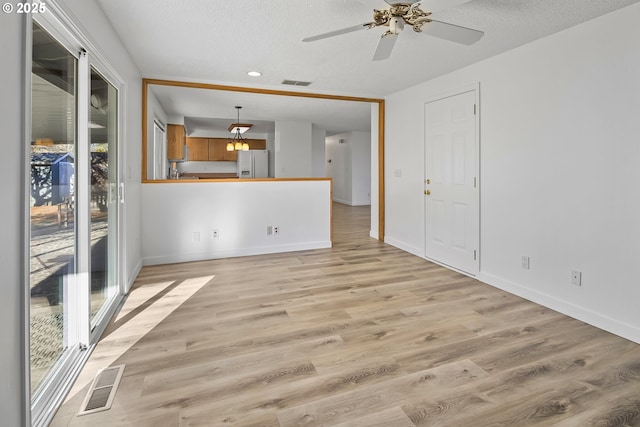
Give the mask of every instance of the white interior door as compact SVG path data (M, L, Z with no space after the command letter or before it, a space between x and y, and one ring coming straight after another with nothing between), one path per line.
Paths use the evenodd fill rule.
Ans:
M479 272L479 222L478 149L476 103L476 90L463 93L426 103L425 110L425 257L473 275Z

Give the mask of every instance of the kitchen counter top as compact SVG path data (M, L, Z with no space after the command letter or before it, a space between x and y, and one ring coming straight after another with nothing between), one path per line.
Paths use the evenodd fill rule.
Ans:
M296 178L292 177L286 178L272 178L240 179L231 173L213 174L206 174L197 174L181 176L179 179L153 180L143 180L142 183L147 184L153 184L186 183L193 183L197 182L204 183L213 183L244 182L248 183L253 182L296 182L319 181L332 181L332 179L328 177L300 177Z
M236 173L187 173L180 175L180 179L216 179L233 178L233 179L238 178Z

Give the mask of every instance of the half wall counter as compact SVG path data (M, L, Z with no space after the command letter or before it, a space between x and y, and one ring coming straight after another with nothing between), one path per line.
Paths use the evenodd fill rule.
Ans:
M141 189L142 215L142 255L144 265L152 265L325 248L331 247L331 215L332 183L330 178L248 179L227 178L211 179L199 179L162 180L144 182Z

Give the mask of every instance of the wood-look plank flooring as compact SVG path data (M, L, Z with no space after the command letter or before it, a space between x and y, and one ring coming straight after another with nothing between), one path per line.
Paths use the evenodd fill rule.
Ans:
M188 279L215 276L203 285L197 285L191 298L177 300L175 309L147 330L140 330L140 338L110 359L102 358L100 345L90 359L127 366L113 406L109 411L76 417L87 386L72 394L55 417L52 426L336 426L341 427L488 426L640 426L640 345L629 341L451 271L368 237L369 208L334 204L334 247L329 249L149 267L144 267L128 299L137 305L108 327L104 340L123 331L159 299L170 305L172 298L165 286L178 288ZM118 340L104 346L112 351Z

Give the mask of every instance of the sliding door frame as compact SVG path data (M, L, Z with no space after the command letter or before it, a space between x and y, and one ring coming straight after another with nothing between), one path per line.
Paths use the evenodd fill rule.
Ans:
M127 292L124 267L126 259L124 255L125 248L124 241L124 227L122 223L124 216L124 187L121 172L124 159L121 153L121 143L124 139L123 113L124 109L123 95L125 86L124 82L106 62L97 55L93 54L88 56L87 72L89 77L88 88L90 97L90 77L92 70L99 74L106 82L115 88L117 94L116 121L117 125L115 150L116 186L116 202L114 206L116 210L116 229L112 232L116 233L116 242L117 248L115 252L117 294L105 301L104 306L96 315L93 328L91 324L90 306L87 313L89 319L89 341L93 343L99 339L109 320L115 313L118 305L116 301ZM107 197L111 199L112 193L111 188L108 186ZM89 200L91 191L87 188ZM90 291L87 297L91 303ZM91 144L88 136L87 143ZM89 96L85 100L89 103ZM90 174L86 180L91 179ZM91 233L89 229L89 240ZM92 172L89 167L89 174ZM88 227L91 222L90 217Z
M73 372L79 370L88 342L88 333L85 338L78 333L80 312L73 310L69 313L65 312L63 315L67 330L72 331L69 335L66 349L47 374L45 379L35 392L31 392L31 330L30 313L31 307L29 262L30 258L31 234L30 208L29 197L26 197L25 224L27 237L26 244L26 251L25 316L26 333L25 338L25 361L27 402L31 403L31 411L27 415L31 425L44 425L53 416L53 409L61 399L57 390L65 389L71 385L69 379L74 376ZM53 7L48 13L35 17L29 16L26 27L27 51L25 66L28 109L25 114L28 118L25 130L25 179L29 182L30 169L32 122L31 124L32 100L33 22L35 21L72 56L76 58L76 74L74 81L76 88L76 104L82 96L79 81L79 54L82 48L78 40L67 30ZM70 289L78 289L78 270L68 277ZM78 231L82 222L80 210L75 209L77 217L74 226ZM77 308L77 294L64 304ZM85 249L76 234L76 254ZM80 144L77 132L75 142L76 147ZM76 267L80 264L74 255ZM76 119L76 128L80 121Z
M24 183L25 199L23 204L25 241L23 251L24 260L23 347L23 375L26 425L47 426L73 384L110 319L114 315L126 292L124 229L125 209L122 173L124 129L125 105L124 100L125 82L111 66L70 17L65 8L54 0L46 0L46 14L25 15L24 60L25 85L24 99ZM33 25L34 21L77 59L76 92L76 204L76 272L70 277L71 285L78 291L74 297L70 328L71 332L68 348L47 375L46 379L35 392L31 393L30 340L30 267L31 225L30 220L29 183L31 151L32 72L33 40ZM115 230L117 243L115 252L117 293L107 301L95 321L95 327L91 329L90 308L90 195L91 164L88 128L89 118L90 76L92 66L117 92L117 136L115 161L116 173L117 200L115 204L117 219Z

